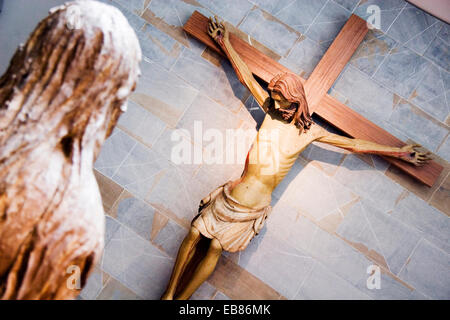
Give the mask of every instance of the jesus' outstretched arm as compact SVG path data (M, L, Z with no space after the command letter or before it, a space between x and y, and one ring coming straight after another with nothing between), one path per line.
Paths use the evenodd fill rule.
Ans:
M360 139L354 139L331 133L323 129L316 141L317 141L329 144L357 153L367 153L395 157L418 166L424 165L427 161L431 160L430 156L430 152L422 152L418 149L421 145L415 144L406 145L403 147L391 147Z
M256 80L246 64L232 46L229 40L229 33L225 26L215 17L214 19L210 18L208 33L216 42L221 48L228 58L232 65L241 83L247 87L263 110L267 112L269 102L270 102L269 94L262 88Z

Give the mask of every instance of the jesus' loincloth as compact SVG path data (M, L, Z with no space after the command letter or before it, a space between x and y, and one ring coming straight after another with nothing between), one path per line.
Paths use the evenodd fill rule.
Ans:
M235 252L243 250L247 247L252 238L260 232L271 210L271 206L267 206L260 208L250 208L241 204L230 195L231 181L219 187L202 200L200 204L199 214L193 219L192 224L203 236L212 239L214 238L218 240L225 251L231 252Z

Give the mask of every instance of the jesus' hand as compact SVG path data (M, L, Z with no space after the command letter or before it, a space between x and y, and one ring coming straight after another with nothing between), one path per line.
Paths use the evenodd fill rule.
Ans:
M400 158L405 161L409 162L415 165L416 166L421 166L425 164L430 160L432 159L430 156L431 152L423 152L418 149L422 146L418 144L410 144L412 145L407 145L401 148L405 153Z
M209 19L208 34L216 41L221 38L224 40L228 41L229 37L229 33L227 29L225 27L222 21L220 21L215 15L214 20L211 16Z

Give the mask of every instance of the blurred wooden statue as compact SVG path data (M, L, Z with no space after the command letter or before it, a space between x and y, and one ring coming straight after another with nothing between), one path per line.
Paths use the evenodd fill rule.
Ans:
M75 1L51 10L50 15L39 24L26 43L17 50L6 73L0 78L0 299L70 299L77 295L100 257L103 248L104 226L104 214L97 183L93 173L93 164L105 139L110 135L120 115L124 110L127 98L134 88L138 77L141 52L137 37L125 18L116 8L94 1Z
M170 281L162 299L188 299L194 292L212 273L223 250L233 252L244 250L254 236L258 234L270 212L271 194L293 166L300 153L313 141L317 141L333 145L353 152L375 154L396 157L420 167L430 159L429 154L418 151L419 145L407 145L400 148L386 146L367 141L350 138L331 133L314 123L311 118L306 97L302 83L293 74L287 73L276 75L268 85L269 92L265 91L255 79L247 66L234 49L229 40L229 33L221 22L210 18L208 33L222 49L231 63L240 81L247 87L266 114L255 140L248 154L244 170L240 179L228 182L214 191L200 202L199 214L193 221L189 233L181 244ZM187 265L191 260L201 237L212 239L205 257L201 260L187 283L182 290L176 290Z

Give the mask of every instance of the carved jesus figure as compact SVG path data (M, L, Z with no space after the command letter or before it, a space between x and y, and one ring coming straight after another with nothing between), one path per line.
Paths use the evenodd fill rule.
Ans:
M407 145L401 148L380 145L369 141L354 139L331 133L314 123L309 113L308 104L302 83L293 75L288 73L276 75L268 85L269 92L265 91L254 78L249 69L230 44L228 29L216 18L210 18L208 33L217 43L229 59L240 81L247 87L266 114L263 122L248 154L244 170L239 180L227 182L212 192L200 202L199 213L194 219L190 230L180 247L170 281L162 299L188 299L195 291L212 273L223 250L233 252L244 250L254 236L258 234L270 212L271 193L283 179L294 164L300 153L313 141L329 144L357 153L367 153L395 157L419 166L430 160L429 153L418 151L419 145ZM191 261L198 243L202 236L211 239L206 256L201 260L184 288L175 296L180 279L187 265Z

